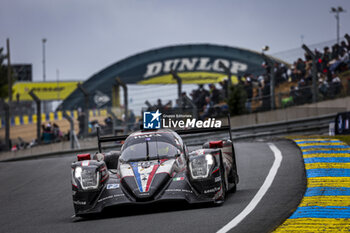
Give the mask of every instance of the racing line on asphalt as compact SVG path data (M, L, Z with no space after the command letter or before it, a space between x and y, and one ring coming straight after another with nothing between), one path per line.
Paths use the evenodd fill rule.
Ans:
M274 155L275 159L273 164L264 182L254 197L246 207L246 208L227 224L218 231L218 233L225 233L232 229L236 226L248 215L252 212L264 196L270 187L275 178L282 161L283 157L281 151L272 143L268 143L268 144Z

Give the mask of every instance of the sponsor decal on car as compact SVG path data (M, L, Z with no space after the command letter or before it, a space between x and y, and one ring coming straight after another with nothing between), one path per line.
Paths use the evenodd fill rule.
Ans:
M216 187L211 189L205 190L204 189L204 194L211 193L215 192L220 190L220 187Z
M76 200L78 201L73 201L74 204L79 205L86 205L86 201L82 201Z
M125 196L124 194L114 194L116 195L111 195L100 199L96 202L101 202L109 199L118 197Z
M133 169L134 174L139 190L141 193L146 192L148 192L151 186L151 184L160 165L156 164L147 161L145 162L134 162L130 163Z
M85 160L83 161L82 162L82 166L85 166L83 167L88 166L89 166L90 161L89 160Z
M115 189L119 188L119 184L107 184L107 189Z
M180 181L184 180L184 177L177 177L172 179L174 180L172 181Z
M220 182L221 180L221 176L217 176L219 177L215 177L214 182Z
M148 168L153 164L151 162L147 161L143 162L140 163L140 164L143 170L144 169Z
M191 190L181 189L168 189L164 191L171 192L183 192L192 193L192 191Z
M134 137L135 139L142 138L146 138L147 141L151 141L149 140L153 137L160 137L163 135L159 134L142 134L140 135L135 135Z

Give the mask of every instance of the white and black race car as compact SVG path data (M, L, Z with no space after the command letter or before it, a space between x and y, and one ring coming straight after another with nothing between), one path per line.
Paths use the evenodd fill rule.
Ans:
M217 129L195 129L174 131L167 129L140 131L135 132L127 136L98 137L99 152L92 156L88 154L79 154L77 161L72 163L72 179L73 201L76 216L83 216L88 214L101 212L105 207L117 205L134 204L140 204L170 200L184 200L191 203L211 202L217 204L224 203L226 191L235 191L238 179L235 156L230 127L226 126ZM211 134L217 131L227 131L231 138L206 142L201 148L190 152L179 135L204 133ZM113 151L102 153L100 143L124 141L120 151Z

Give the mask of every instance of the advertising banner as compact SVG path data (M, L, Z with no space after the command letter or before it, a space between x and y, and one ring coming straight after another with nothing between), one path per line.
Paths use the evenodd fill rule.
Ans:
M13 100L16 100L18 95L20 101L31 101L33 100L29 94L29 92L33 89L35 94L42 100L50 101L53 100L63 100L73 92L77 87L78 81L72 81L70 82L16 82L13 86Z

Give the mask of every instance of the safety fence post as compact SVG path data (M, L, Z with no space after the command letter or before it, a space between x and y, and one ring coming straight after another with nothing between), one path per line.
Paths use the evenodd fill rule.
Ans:
M7 149L11 149L10 138L10 108L9 104L2 100L2 103L5 114L5 144L7 148Z
M230 70L224 63L220 61L219 63L219 67L223 69L226 74L228 78L227 93L227 97L228 99L230 95L230 91L232 86L232 77L231 77L232 75Z
M305 51L312 59L312 94L313 103L316 103L318 100L318 95L317 78L317 66L316 68L317 62L317 58L315 54L304 44L303 43L302 47Z
M39 96L35 95L33 88L29 93L29 94L33 99L36 103L37 107L37 112L36 110L37 114L37 143L40 144L41 142L41 100L37 97Z
M113 120L112 121L112 131L113 135L116 135L116 129L115 131L117 124L117 118L113 111L112 112L111 108L108 108L107 111L107 113L111 116Z
M84 115L85 115L84 119L84 123L83 136L86 137L88 136L88 132L89 114L89 94L88 92L85 88L84 89L80 83L78 85L78 89L83 93L84 97Z
M275 69L274 71L275 62L263 53L262 54L262 55L266 63L270 68L270 108L271 110L275 109Z
M128 123L129 118L128 113L128 94L127 85L123 82L122 82L120 78L116 78L116 84L117 86L121 86L123 88L124 96L124 123L125 128L124 133L127 134L128 132Z
M171 71L171 73L173 77L173 80L174 78L177 82L178 92L178 99L181 99L182 91L182 80L175 71Z
M75 147L74 140L75 142L74 124L74 121L71 116L70 116L65 112L67 111L63 111L63 116L69 121L70 125L70 145L71 149L74 149Z

